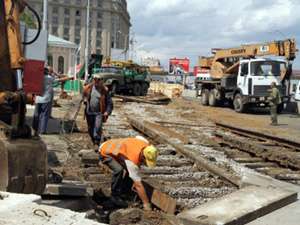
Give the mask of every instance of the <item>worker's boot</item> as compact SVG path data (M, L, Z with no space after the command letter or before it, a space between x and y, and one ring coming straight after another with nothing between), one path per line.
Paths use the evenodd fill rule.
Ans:
M115 206L116 205L118 207L123 208L127 208L128 206L129 205L118 196L111 196L111 200Z

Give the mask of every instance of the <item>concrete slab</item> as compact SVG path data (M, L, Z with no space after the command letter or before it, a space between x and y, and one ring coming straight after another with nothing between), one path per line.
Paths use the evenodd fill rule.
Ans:
M18 224L26 225L51 225L55 224L66 225L72 224L75 225L79 225L83 224L88 225L100 225L102 224L85 218L86 214L84 213L77 213L70 210L60 208L41 204L41 200L40 196L34 195L30 195L7 193L0 193L1 195L5 196L3 200L0 200L0 225L20 225Z
M85 185L73 184L67 183L69 184L47 184L44 192L43 195L65 196L76 197L85 197L92 196L93 194L93 188L88 187Z
M282 208L275 211L269 214L257 219L256 220L249 223L247 225L294 225L299 225L300 221L300 201L298 201L294 203Z
M197 96L195 95L197 94L196 90L186 89L184 89L182 93L182 97L188 99L196 99Z
M271 187L264 187L250 186L241 189L238 191L214 201L208 203L187 211L181 213L177 216L182 224L190 224L213 225L230 225L245 224L253 220L269 213L277 209L287 205L297 200L297 194L298 193Z
M280 188L288 191L300 193L300 186L294 185L293 184L274 179L274 178L255 172L254 171L245 169L242 174L241 181L241 187L251 186L252 185L264 187L269 187Z

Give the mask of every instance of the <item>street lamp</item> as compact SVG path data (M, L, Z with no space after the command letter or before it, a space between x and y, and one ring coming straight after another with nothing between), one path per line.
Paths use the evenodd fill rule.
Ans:
M48 30L48 0L43 0L43 27L42 25L43 30Z
M89 54L89 33L90 17L90 0L87 0L87 6L86 23L86 35L85 52L85 73L84 82L87 82L88 78L88 66L89 60L88 62Z

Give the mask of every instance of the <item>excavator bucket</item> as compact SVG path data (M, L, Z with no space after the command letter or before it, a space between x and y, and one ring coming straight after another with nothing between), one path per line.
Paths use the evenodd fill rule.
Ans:
M28 139L24 139L10 140L3 137L0 140L0 191L3 191L19 193L29 193L42 194L44 190L46 184L47 178L47 153L45 144L40 140Z

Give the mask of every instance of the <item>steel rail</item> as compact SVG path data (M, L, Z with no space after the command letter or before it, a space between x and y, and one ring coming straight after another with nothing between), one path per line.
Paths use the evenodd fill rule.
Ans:
M270 141L274 142L279 145L282 146L300 151L300 143L295 141L280 137L271 135L264 133L256 131L250 130L248 130L230 125L218 122L215 122L216 126L232 131L234 133L235 133L250 137L251 138L256 138L262 140Z

